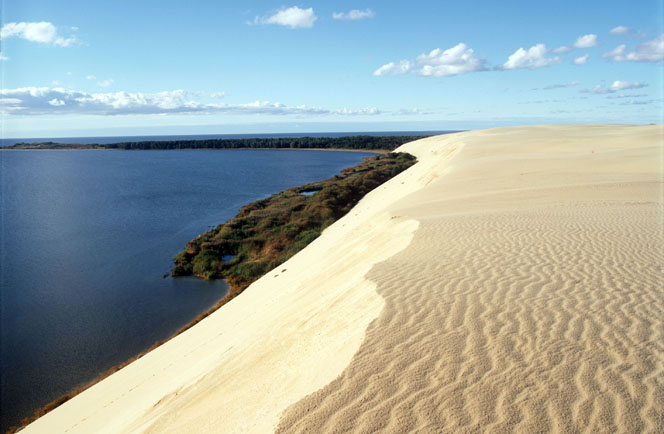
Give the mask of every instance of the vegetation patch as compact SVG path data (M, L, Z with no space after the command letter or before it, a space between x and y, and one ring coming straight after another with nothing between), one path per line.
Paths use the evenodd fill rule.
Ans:
M367 158L359 165L342 170L340 174L329 179L286 190L245 206L234 218L187 243L185 250L174 256L175 265L171 272L174 277L192 275L208 279L224 278L231 284L230 298L237 295L253 282L288 259L318 237L324 229L346 214L365 194L414 164L417 160L412 155L404 153L389 153Z

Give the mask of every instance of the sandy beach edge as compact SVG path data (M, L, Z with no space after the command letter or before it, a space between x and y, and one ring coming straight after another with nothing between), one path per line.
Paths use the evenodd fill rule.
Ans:
M288 360L289 369L276 375L272 360L263 367L275 378L274 388L283 376L300 376L274 403L256 402L252 411L245 407L233 412L238 423L237 429L224 417L224 425L229 432L246 430L246 420L255 420L255 425L250 431L275 428L280 413L286 406L331 381L348 363L360 344L367 324L381 312L382 300L375 294L374 285L362 277L377 263L406 247L418 225L414 220L406 221L389 213L389 204L415 191L427 182L422 176L432 170L431 163L414 165L418 174L410 170L394 178L370 193L346 216L327 229L321 237L293 258L249 287L242 295L191 328L78 395L25 428L23 432L129 432L146 430L158 419L167 420L165 398L199 385L213 374L234 376L240 382L247 373L246 364L259 363L256 359L278 359L271 348L277 335L270 327L282 331L277 346ZM310 369L321 357L328 361L323 369ZM256 353L254 358L244 356L243 361L237 359L237 355L248 350ZM293 334L283 334L284 322L290 322ZM263 339L264 351L253 347L253 342ZM239 399L229 397L223 407L227 408ZM243 329L241 336L234 335L233 329ZM227 380L220 380L219 386L226 388ZM308 321L302 321L303 312L310 317ZM256 377L258 368L254 365L252 376ZM243 349L242 339L250 345ZM239 387L252 389L246 384Z

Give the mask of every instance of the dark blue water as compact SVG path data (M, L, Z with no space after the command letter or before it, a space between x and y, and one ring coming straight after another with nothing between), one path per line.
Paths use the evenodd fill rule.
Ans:
M106 144L126 142L151 141L194 140L223 139L264 138L314 137L340 137L360 135L377 136L400 136L433 135L445 134L454 132L456 131L393 131L371 132L326 132L296 133L251 134L219 134L197 135L165 135L129 136L74 137L34 138L0 138L0 147L9 146L19 143L28 143L51 142L71 144Z
M215 304L228 292L224 282L209 282L194 278L162 278L170 269L173 255L182 249L188 240L235 215L242 205L290 187L330 177L343 168L356 164L369 153L298 151L181 151L0 151L2 199L1 262L1 431L41 406L170 335Z

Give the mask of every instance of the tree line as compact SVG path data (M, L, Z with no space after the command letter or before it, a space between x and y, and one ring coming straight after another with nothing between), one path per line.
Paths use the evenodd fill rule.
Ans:
M328 137L275 138L213 139L191 140L155 141L123 142L111 144L99 145L105 148L110 149L137 150L163 150L186 149L322 149L352 149L375 150L394 150L405 143L424 138L429 136L376 136L358 135L332 138Z

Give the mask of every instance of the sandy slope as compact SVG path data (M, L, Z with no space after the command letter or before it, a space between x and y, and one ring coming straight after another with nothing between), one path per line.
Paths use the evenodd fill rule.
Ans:
M664 432L664 252L662 182L663 126L542 126L486 130L431 138L405 145L400 149L417 155L420 163L371 194L304 251L198 325L29 426L27 432L269 432L275 427L284 432L581 432Z

